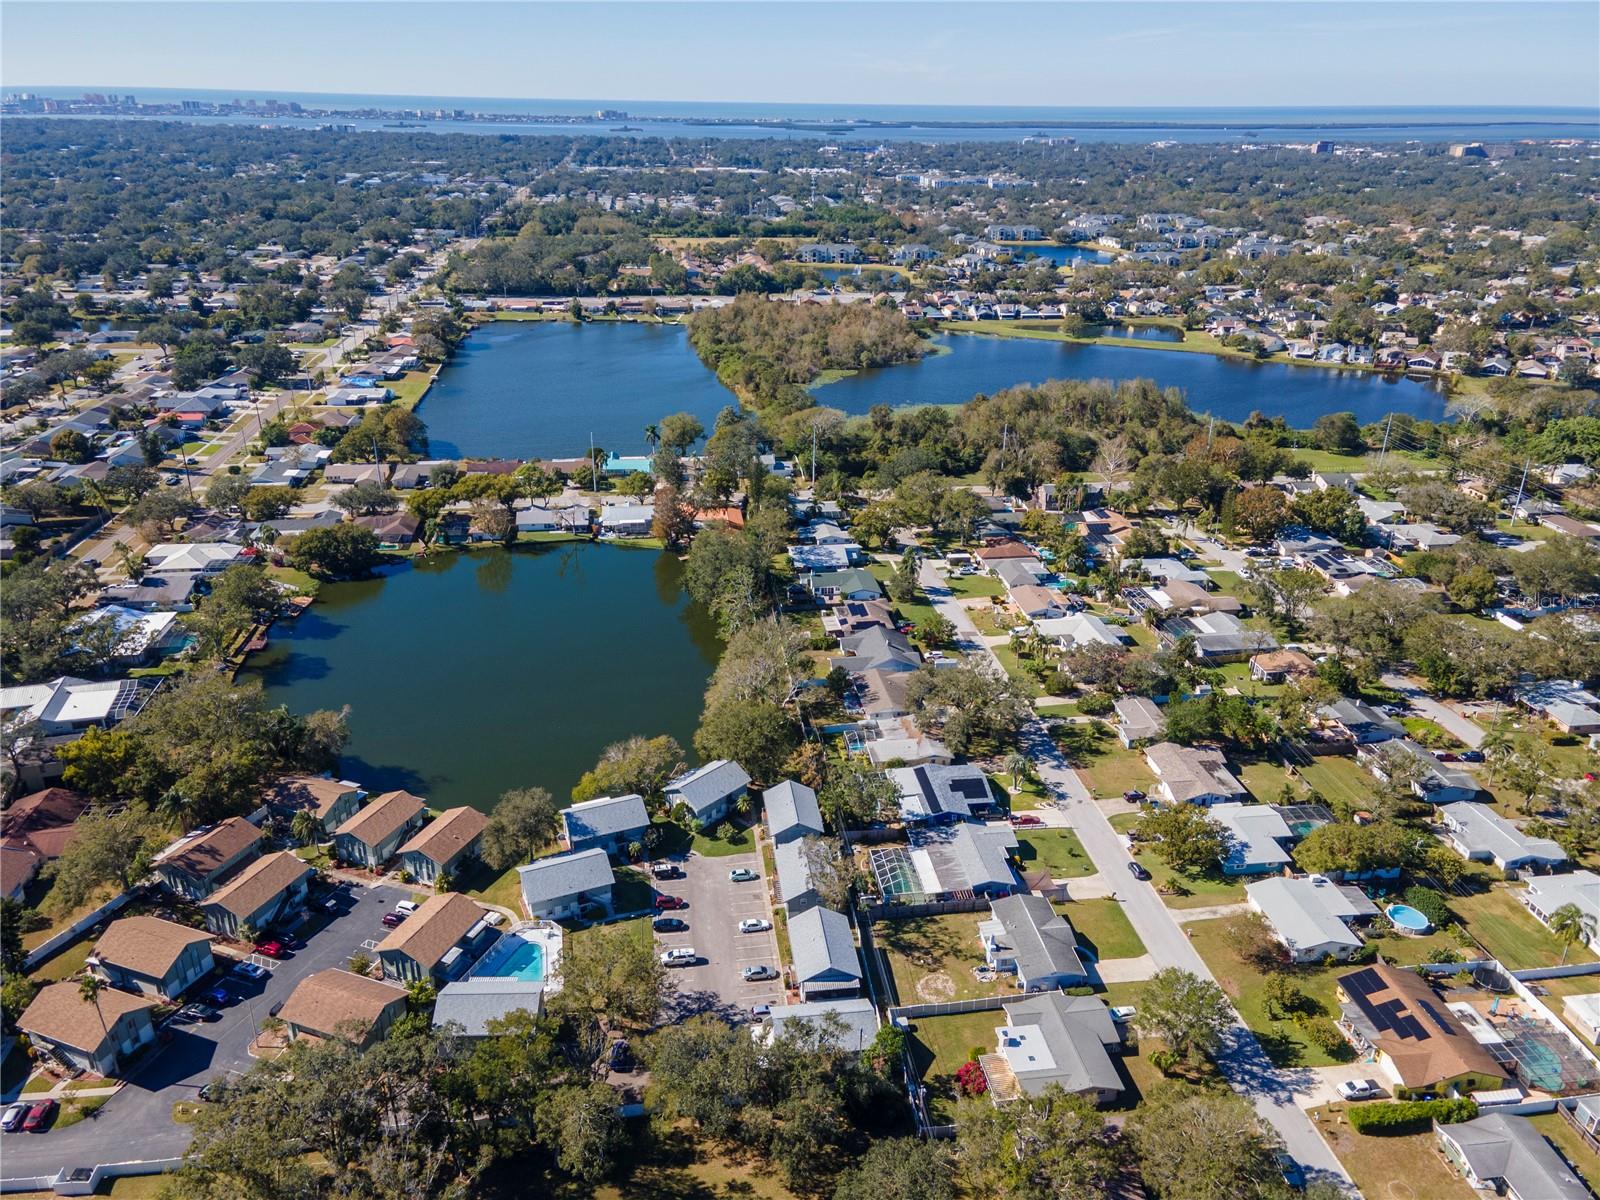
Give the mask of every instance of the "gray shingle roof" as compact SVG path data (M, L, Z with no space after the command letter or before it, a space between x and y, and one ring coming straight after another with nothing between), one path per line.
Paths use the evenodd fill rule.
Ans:
M1464 1123L1444 1127L1440 1132L1457 1146L1477 1177L1486 1181L1502 1180L1519 1196L1544 1200L1584 1200L1592 1194L1525 1117L1491 1112Z
M1106 1048L1121 1042L1105 1003L1093 996L1068 997L1064 992L1043 992L1005 1006L1006 1030L1018 1043L1007 1053L1007 1037L1002 1033L1000 1052L1006 1056L1021 1087L1030 1094L1038 1094L1053 1083L1071 1092L1099 1089L1119 1091L1123 1085ZM1037 1048L1026 1044L1036 1038L1044 1044Z
M1042 896L1023 894L994 900L991 914L1004 930L1004 940L1013 951L1021 980L1032 980L1054 975L1087 977L1083 962L1078 952L1075 931L1067 919L1056 913L1050 902Z
M570 839L574 842L590 839L609 837L645 828L649 823L649 816L643 798L636 793L615 797L603 797L569 806L560 811Z
M790 905L804 896L813 886L805 854L805 838L774 846L774 856L778 880L778 897L783 904Z
M789 932L796 979L801 984L818 981L861 979L862 973L848 918L841 912L818 906L790 918Z
M783 1005L773 1005L767 1023L773 1037L782 1036L790 1022L804 1020L819 1028L835 1017L839 1024L829 1039L835 1046L852 1051L864 1049L871 1044L879 1027L878 1013L871 1001L866 996Z
M727 760L715 760L671 781L666 788L667 797L674 803L685 802L697 816L727 797L747 788L751 780L747 772L737 763Z
M519 979L486 976L449 983L438 993L433 1016L433 1027L438 1028L450 1022L460 1025L466 1037L487 1036L489 1022L521 1009L538 1016L542 1008L543 985Z
M816 794L811 788L791 780L785 780L762 793L770 832L775 840L794 832L821 834L823 830L822 818Z
M614 885L614 876L605 850L595 848L574 853L543 858L518 868L520 886L525 900L531 907L583 892L592 892Z

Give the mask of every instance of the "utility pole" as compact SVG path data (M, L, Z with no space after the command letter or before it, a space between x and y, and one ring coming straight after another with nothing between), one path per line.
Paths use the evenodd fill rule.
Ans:
M1385 462L1387 449L1389 444L1393 418L1392 411L1388 416L1385 423L1384 436L1378 466L1378 470L1382 470Z
M813 500L815 503L817 482L816 467L817 439L817 430L815 422L813 422L811 441L811 452L810 481L813 492Z
M1531 463L1531 458L1526 458L1511 516L1510 524L1514 525L1517 518L1517 510L1523 501L1526 483Z

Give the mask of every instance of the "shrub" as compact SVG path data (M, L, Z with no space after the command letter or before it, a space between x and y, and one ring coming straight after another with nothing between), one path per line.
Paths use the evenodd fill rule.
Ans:
M1166 1049L1160 1049L1151 1052L1148 1057L1151 1065L1164 1075L1169 1073L1178 1065L1180 1058L1176 1052Z
M1346 1115L1352 1127L1358 1132L1366 1134L1396 1134L1416 1132L1426 1129L1434 1120L1443 1124L1456 1123L1473 1119L1478 1113L1478 1104L1469 1098L1439 1100L1369 1103L1348 1109Z
M987 1090L987 1079L980 1064L975 1061L969 1061L961 1066L956 1073L956 1084L959 1092L964 1096L975 1097L985 1094Z
M1070 996L1090 996L1095 994L1095 989L1091 986L1074 986L1063 989L1066 994Z
M1298 1023L1308 1039L1323 1052L1333 1057L1341 1057L1348 1048L1348 1044L1333 1021L1325 1017L1299 1018Z
M1443 894L1433 889L1415 884L1404 892L1402 898L1402 902L1423 913L1435 926L1442 927L1450 921L1450 913Z
M1426 956L1429 963L1441 964L1456 963L1462 961L1460 953L1451 947L1434 947Z
M1114 704L1112 697L1102 692L1092 692L1085 695L1078 700L1078 709L1086 715L1095 716L1101 716L1111 712Z
M1353 965L1369 964L1375 961L1377 956L1377 947L1369 942L1364 942L1360 948L1349 957L1348 961Z

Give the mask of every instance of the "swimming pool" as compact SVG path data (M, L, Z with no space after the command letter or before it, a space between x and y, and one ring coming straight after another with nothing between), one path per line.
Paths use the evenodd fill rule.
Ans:
M549 983L559 954L561 934L558 927L547 927L543 922L508 930L472 969L471 976L509 978L531 983Z
M1386 914L1399 931L1409 934L1425 934L1431 929L1431 921L1420 911L1408 905L1400 904L1392 904L1387 907Z

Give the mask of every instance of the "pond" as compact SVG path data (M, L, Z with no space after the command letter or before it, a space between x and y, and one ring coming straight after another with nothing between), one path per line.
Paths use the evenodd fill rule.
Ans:
M705 687L722 648L713 622L682 590L682 565L674 556L645 548L565 543L453 552L418 560L373 580L326 585L305 615L274 627L271 644L242 674L262 680L269 700L299 712L349 705L351 737L340 772L372 792L404 787L441 806L465 804L488 810L507 789L540 785L564 802L581 774L592 766L605 745L634 734L675 736L689 755Z
M427 424L432 452L437 458L572 457L585 453L591 444L624 454L648 452L644 429L669 413L693 412L709 431L720 409L738 402L689 348L683 326L635 322L500 321L478 328L464 341L427 394L417 414Z
M468 337L417 410L428 426L432 453L440 457L566 457L584 453L590 443L623 454L647 452L644 428L671 412L692 411L709 430L719 410L737 401L691 351L683 326L625 322L506 322L488 324ZM1371 373L1220 358L1207 354L1044 340L961 334L940 338L944 351L911 364L869 370L814 389L816 402L856 416L877 405L960 404L975 395L1054 378L1122 380L1142 377L1185 390L1192 409L1237 422L1257 410L1307 429L1324 412L1352 411L1362 423L1377 421L1393 410L1432 420L1444 416L1446 397L1426 382ZM1177 332L1155 325L1106 330L1146 340L1166 340Z
M1137 340L1176 343L1182 342L1184 338L1183 331L1168 325L1150 324L1131 324L1109 323L1096 327L1096 335Z
M1058 265L1074 266L1080 263L1095 264L1111 263L1115 256L1106 252L1079 245L1059 245L1051 243L1000 243L1002 248L1012 253L1014 257L1021 259L1037 256L1048 260Z

